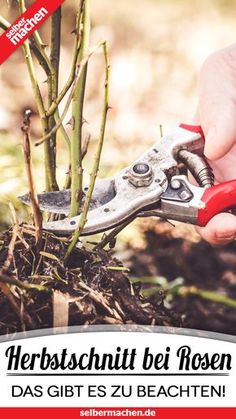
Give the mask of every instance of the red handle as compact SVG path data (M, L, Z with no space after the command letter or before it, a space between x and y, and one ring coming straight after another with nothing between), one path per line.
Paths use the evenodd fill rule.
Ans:
M205 205L205 207L198 210L198 217L197 224L200 226L204 226L208 223L211 218L217 214L228 210L233 207L236 207L236 179L231 181L225 182L211 187L205 190L201 199L201 200ZM200 134L204 140L204 134L201 126L192 125L184 124L180 124L180 128L186 129L191 132Z
M202 138L204 138L204 134L201 126L197 125L191 125L182 123L178 126L181 128L188 130L188 131L200 134Z
M229 209L236 206L236 179L231 181L225 182L211 187L205 190L201 199L205 204L205 208L199 209L198 214L198 226L205 226L212 217L221 212L227 211Z

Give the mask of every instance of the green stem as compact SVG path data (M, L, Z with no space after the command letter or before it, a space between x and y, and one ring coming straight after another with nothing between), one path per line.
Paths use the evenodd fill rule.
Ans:
M75 79L76 75L76 71L78 58L80 47L80 38L76 33L74 50L72 64L70 73L67 81L61 91L53 101L47 112L48 117L54 116L56 125L60 130L62 136L66 142L68 146L70 152L70 139L64 127L61 119L59 114L58 107L61 102L71 87ZM82 11L83 7L83 0L82 0L80 5L80 9L77 15L77 21L80 21ZM69 181L65 184L70 183L70 173L67 178ZM54 125L54 129L56 133L56 130Z
M51 47L50 60L55 71L56 79L55 77L56 89L58 89L59 63L60 65L60 56L61 34L61 7L60 7L53 13L52 17L51 38Z
M43 285L31 284L26 283L19 280L15 278L0 274L0 282L3 283L17 286L22 289L27 290L37 290L42 292L48 292L49 290L45 287Z
M51 49L50 60L52 64L54 71L52 77L52 93L49 97L49 109L56 101L58 97L59 79L60 52L61 46L61 7L59 7L53 15L52 18L51 44ZM50 131L57 125L60 119L58 108L59 103L52 114L49 114L49 111L47 111L47 115L49 120ZM62 123L60 129L61 134L64 139L70 148L70 140L68 135ZM53 145L56 150L56 140L57 132L52 134ZM55 178L56 176L56 151L54 153L54 166Z
M29 40L26 40L23 45L23 49L26 63L32 86L34 92L35 98L36 103L41 120L42 127L43 131L43 135L46 135L49 131L48 119L46 115L46 111L40 89L38 84L32 56L30 47ZM44 156L45 162L45 173L46 191L53 190L54 184L53 172L52 172L50 156L46 151ZM22 14L26 11L25 0L19 0L19 9ZM43 53L43 48L41 48L41 52Z
M29 192L33 213L34 222L36 231L36 239L37 247L40 248L42 237L42 215L39 206L38 199L35 187L32 164L31 150L30 139L30 122L31 112L26 110L22 127L23 137L23 148L25 160L25 164L27 176L29 187Z
M78 214L81 200L83 171L82 166L82 155L81 151L82 147L82 137L83 115L83 111L87 70L87 62L82 71L81 77L78 80L72 101L72 118L73 130L72 134L70 155L71 169L71 201L70 216L72 217ZM78 60L79 58L79 64L88 55L90 28L90 0L85 0L83 4L82 18L78 17L76 26L77 36L80 37L80 26L82 23L82 31L80 48Z
M236 308L236 299L233 299L225 295L223 295L215 291L211 291L207 290L199 289L193 286L191 287L180 287L178 290L178 295L184 296L189 295L196 295L200 297L211 301L216 303L220 303L231 307Z
M49 77L51 72L53 68L50 61L49 57L46 52L44 43L43 42L38 32L36 30L30 38L30 45L34 52L37 51L37 55L35 52L36 58L37 58L39 63L44 70L47 76Z
M112 243L118 234L135 219L133 218L131 218L120 225L116 227L108 234L95 246L95 250L102 249L107 245L110 243L112 244Z
M31 42L31 46L39 63L44 70L48 78L48 84L55 76L55 70L50 59L45 50L45 46L42 41L37 31L36 30L30 40ZM54 115L49 113L49 110L46 111L46 116L49 121L49 117L53 115L55 120L54 123L53 128L48 131L46 135L47 138L51 138L56 132L55 125L59 124L60 132L68 146L69 149L70 145L70 140L66 131L62 123L60 123L60 118L58 110L59 102L57 106L54 110ZM58 189L56 179L55 175L50 177L52 180L51 185L51 189ZM57 99L52 99L53 104L58 100ZM54 159L52 156L52 163Z
M76 73L69 96L67 100L63 111L62 112L61 116L57 115L58 122L51 132L50 132L40 139L35 143L35 147L40 145L49 139L51 134L61 127L66 116L68 112L77 86L77 82L79 81L82 76L82 73L84 68L87 64L90 58L94 53L99 48L103 45L103 41L91 49L91 50L87 56L76 66ZM56 115L55 113L54 116Z
M33 61L32 56L29 45L29 41L27 40L26 40L23 45L24 54L29 74L33 90L35 94L35 97L37 106L40 116L40 117L45 118L46 114L44 105L40 89L38 84ZM25 4L24 0L19 0L21 14L25 11Z
M88 135L83 142L82 149L82 161L87 153L88 148L90 140L90 135ZM64 185L64 189L69 189L71 186L71 166L69 166L68 171L66 175L65 183Z
M61 33L61 6L53 14L51 20L51 40L50 63L50 73L48 79L48 107L50 107L57 97L58 93L59 71L60 55ZM45 149L45 153L48 154L50 160L51 166L52 181L51 190L55 190L59 189L57 184L56 177L56 140L57 134L56 132L50 135L50 140L44 144ZM56 124L54 116L53 115L48 118L49 131L50 133Z
M1 16L0 17L0 28L4 30L6 30L10 27L10 23L4 18Z
M68 78L67 81L59 94L47 111L47 115L49 116L53 115L56 110L63 99L71 87L73 83L76 76L76 70L78 58L80 47L80 40L76 35L75 48L73 55L73 59L70 73Z
M44 144L44 157L45 171L46 191L58 190L55 174L55 164L54 153L51 144L52 139L50 137L50 141L48 141L48 144ZM48 85L48 90L51 91L51 85L53 77L55 72L51 62L45 50L45 45L44 45L38 32L36 31L31 38L31 41L36 48L39 63L42 67L47 75ZM45 110L45 115L42 120L43 132L47 135L50 131L50 123L49 119L46 114L46 108Z
M106 42L103 42L102 47L103 45L103 50L105 62L105 69L106 67L105 76L105 80L104 99L102 117L100 132L93 168L90 177L90 182L88 190L85 199L84 207L82 212L78 226L74 233L72 240L67 250L65 257L65 261L66 261L77 243L79 239L81 233L87 221L87 215L89 210L91 199L95 184L100 162L101 154L102 149L104 140L106 124L107 115L109 107L109 69L110 69Z
M55 124L52 130L52 134L54 131L56 134L57 130L57 128L60 132L62 137L66 143L68 147L69 152L70 150L70 140L69 136L66 131L64 127L63 122L60 117L58 109L57 109L54 114Z

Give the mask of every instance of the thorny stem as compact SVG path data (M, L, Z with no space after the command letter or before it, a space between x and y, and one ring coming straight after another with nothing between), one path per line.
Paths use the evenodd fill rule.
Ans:
M27 40L23 43L23 48L26 62L31 82L33 90L35 94L36 103L39 111L40 116L41 116L44 120L46 115L43 101L39 86L37 80L35 71L32 57L29 45L29 41ZM26 10L25 7L25 1L23 0L19 0L20 13L21 12L22 13Z
M51 134L57 131L57 130L62 124L68 112L77 84L77 83L82 75L82 72L84 68L87 64L90 58L94 53L97 49L102 48L100 47L104 44L102 42L98 44L93 48L91 50L81 63L77 65L76 74L71 90L63 111L61 117L59 117L58 122L51 132L47 133L45 136L38 140L35 144L35 146L39 146L40 145L49 139Z
M32 39L34 44L39 52L39 63L42 67L47 75L48 95L48 106L50 106L54 98L57 94L57 87L58 83L57 78L57 67L54 68L53 61L52 57L47 55L44 45L38 32L36 31L33 35ZM48 143L44 145L45 160L48 160L50 168L49 181L49 185L47 190L58 190L58 187L56 179L56 149L55 145L56 139L56 134L52 134ZM55 122L54 118L49 118L46 111L46 116L48 127L47 134L55 126ZM51 44L54 40L54 36L51 42ZM59 33L59 41L60 39L60 31ZM53 51L54 54L54 48Z
M49 108L58 95L59 64L60 60L61 27L61 6L53 13L51 20L51 47L50 56L51 70L50 75L48 78L48 106ZM49 141L44 145L47 149L47 153L49 153L52 166L51 169L53 174L54 180L53 190L58 189L56 178L56 138L57 134L55 133L51 135L50 141ZM49 128L49 132L53 129L56 124L54 116L53 115L48 118Z
M66 142L70 151L70 139L63 125L63 120L59 114L58 107L61 102L71 87L76 77L76 73L78 57L80 48L80 36L76 35L75 40L74 53L72 54L73 58L72 63L70 74L67 81L59 94L58 91L56 97L52 101L51 105L47 111L47 117L49 118L54 117L55 123L52 129L49 134L54 135L59 127L62 136ZM80 8L77 17L80 21L81 12L82 14L83 1L81 1ZM70 179L70 175L68 175L66 179ZM58 16L57 18L57 25L58 23ZM59 62L59 58L57 61ZM72 97L70 101L71 103Z
M46 117L51 117L54 112L54 116L56 123L60 129L61 134L69 147L70 141L67 133L64 127L60 122L60 118L58 110L58 106L61 101L64 97L71 86L73 82L78 54L78 50L73 55L73 59L74 73L72 68L70 77L72 77L72 81L68 79L68 81L56 100L54 100L50 108L46 113ZM42 41L39 35L38 31L35 31L33 35L29 40L30 46L34 53L36 58L48 77L50 77L50 72L51 74L53 68L49 58L45 51L45 46ZM7 30L10 26L9 22L0 15L0 26L3 30Z
M38 56L39 56L38 60L40 65L41 65L45 72L48 77L49 77L51 72L52 72L53 67L52 66L48 55L47 54L45 49L46 47L43 43L43 42L38 32L36 30L30 38L31 43L35 48L38 52Z
M38 110L41 120L43 132L43 136L47 134L49 130L48 121L46 116L46 112L43 100L40 89L38 84L36 75L32 56L30 48L29 40L26 40L23 45L23 49L26 63L27 65L28 71L30 78L32 87L35 95L35 99ZM54 180L51 163L50 156L47 152L47 149L45 145L45 171L46 191L53 190L54 186ZM22 14L26 9L25 4L25 0L19 0L19 9Z
M78 226L74 233L72 240L67 250L64 261L67 261L68 258L78 241L81 233L87 220L87 216L96 179L99 167L101 154L102 149L104 140L106 124L107 115L109 108L109 80L110 68L108 56L107 45L104 41L102 45L104 54L105 66L105 80L104 99L102 117L100 132L94 163L92 171L90 175L90 182L86 196L84 205L83 209Z
M78 54L79 48L76 53L73 57L73 62L71 72L67 81L62 90L49 108L47 112L47 116L49 116L53 115L56 110L57 110L58 106L61 102L71 87L76 76L76 68L78 56Z
M42 41L37 31L35 31L32 38L30 39L32 48L33 48L36 57L39 63L44 70L47 76L48 81L48 85L50 85L55 76L55 70L50 59L45 50L45 46ZM62 123L59 124L60 118L57 106L54 111L54 116L55 122L53 127L46 135L48 139L56 133L57 129L54 128L57 124L60 129L61 134L68 146L68 148L70 144L70 140L66 131ZM54 189L58 189L57 183L55 179L56 175L54 175ZM48 114L50 113L46 109L46 115L48 121L52 115ZM57 100L53 99L53 103ZM54 160L53 155L51 160ZM50 91L50 86L49 89ZM53 148L52 151L53 153Z
M91 138L90 134L85 137L85 138L82 145L82 161L87 153L88 149L88 147L90 142L90 138ZM71 166L69 166L69 169L66 175L65 183L64 185L64 189L69 189L71 185Z
M83 177L82 160L82 155L81 151L82 147L82 137L83 115L83 111L85 92L87 69L87 62L81 71L81 76L78 80L74 93L72 101L72 133L70 154L71 170L71 201L70 216L72 217L77 215L80 207L82 192L82 181ZM77 38L81 36L81 41L79 55L78 59L80 63L88 55L90 28L90 0L84 0L82 15L77 16L76 29ZM82 34L80 35L81 27L82 25Z
M37 195L35 188L32 170L32 165L31 152L29 132L30 130L30 121L31 111L26 111L23 123L22 130L24 136L23 141L23 148L26 167L28 181L29 187L29 193L31 201L33 211L33 215L35 227L36 241L40 248L40 244L42 237L42 216L40 211L39 206Z
M61 120L58 109L57 108L54 114L55 124L53 129L52 130L52 134L57 132L57 130L58 128L62 136L68 147L68 150L70 150L70 139L68 134L64 127L63 123Z
M76 76L76 72L78 57L80 49L81 39L80 33L77 33L77 30L75 30L75 43L72 64L70 73L66 83L57 97L49 108L47 112L47 116L49 116L53 115L56 110L57 110L59 105L71 87L74 81ZM83 7L83 0L81 3L80 9L77 15L76 22L80 22L81 18L81 15Z

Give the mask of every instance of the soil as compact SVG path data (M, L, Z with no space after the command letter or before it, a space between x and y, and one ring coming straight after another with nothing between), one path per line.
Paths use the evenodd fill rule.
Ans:
M140 295L140 285L132 285L123 269L121 262L111 256L111 253L103 250L91 251L75 248L66 267L62 264L66 249L66 242L50 235L44 235L41 247L44 252L39 252L36 247L34 234L20 226L16 232L9 231L3 234L0 238L3 243L0 253L1 281L5 279L6 283L0 282L0 334L14 333L24 330L48 328L58 325L56 302L59 295L63 303L59 312L59 322L62 327L61 318L66 317L64 326L71 325L98 324L121 324L170 325L181 326L181 320L173 311L165 308L163 300L164 296L156 302L149 301ZM35 289L23 289L30 284L32 286L39 286L41 290ZM19 283L13 282L19 279Z
M154 232L152 229L146 232L146 239L147 245L146 249L132 253L131 262L129 265L131 268L131 275L142 277L157 275L164 276L168 281L172 281L177 278L183 278L184 285L188 287L196 287L199 289L212 291L219 295L224 295L235 300L235 307L233 307L193 295L175 295L173 299L171 307L174 312L181 316L184 327L236 335L236 243L235 241L226 246L214 247L203 241L195 243L191 242L188 238L174 238L169 230L166 234L162 232L158 234L157 227ZM165 224L164 220L161 225Z
M236 308L197 295L174 293L171 300L162 288L158 286L158 291L144 298L143 291L154 287L143 282L143 277L165 277L169 284L177 278L181 278L185 287L211 291L231 298L236 303L236 241L224 247L214 247L202 241L194 242L184 233L182 237L173 237L173 230L167 229L164 221L149 227L145 233L146 249L138 250L131 247L126 247L127 260L121 255L124 264L130 268L130 273L126 272L121 262L111 254L115 251L89 250L76 247L66 267L62 262L67 246L66 241L51 235L44 235L42 246L43 252L39 253L36 247L34 234L25 227L19 227L19 231L14 234L11 230L1 235L0 240L4 242L0 251L0 273L11 280L18 279L21 283L5 284L0 281L0 334L13 333L17 331L46 328L58 325L58 303L59 307L59 317L65 318L65 325L104 324L134 324L176 326L231 334L236 335ZM29 285L44 287L42 289L23 289L22 286ZM129 280L135 276L135 283Z

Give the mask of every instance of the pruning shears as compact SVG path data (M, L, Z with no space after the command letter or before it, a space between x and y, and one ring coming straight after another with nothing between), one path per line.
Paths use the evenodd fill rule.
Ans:
M204 155L204 135L200 126L181 124L172 129L133 163L119 172L113 179L97 180L94 189L86 224L82 234L87 235L105 231L136 217L145 217L154 216L193 224L201 226L205 226L212 217L220 212L228 210L236 205L236 180L228 181L214 186L214 176L211 168ZM70 190L62 190L38 195L40 209L52 213L65 215L64 219L56 221L46 222L43 226L45 230L61 235L70 235L77 227L80 219L80 215L70 218L68 217L70 206ZM192 175L198 186L192 184L187 177L188 170ZM25 195L19 199L29 204L29 197ZM83 188L85 196L87 188Z

